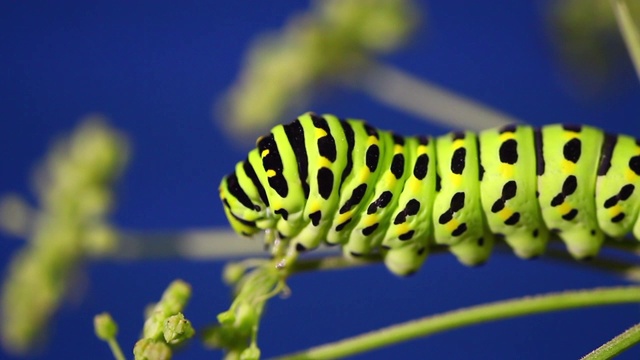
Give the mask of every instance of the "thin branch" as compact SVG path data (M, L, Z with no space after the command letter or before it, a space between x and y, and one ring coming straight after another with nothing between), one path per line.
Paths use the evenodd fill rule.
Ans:
M425 121L437 123L446 127L473 130L479 130L522 122L517 119L469 98L464 97L425 80L420 80L395 68L378 63L371 63L364 75L347 83L360 89L381 102L425 119Z
M640 343L640 324L637 324L611 340L582 358L582 360L601 360L610 359L629 349L631 347L639 343Z
M269 256L260 238L248 239L241 237L231 230L221 229L204 229L178 232L151 233L137 232L139 233L127 232L123 233L116 250L103 256L107 259L130 260L168 258L183 258L193 260L228 260L240 258ZM589 261L579 262L572 258L565 250L551 244L544 257L574 265L583 266L609 272L632 281L640 281L640 266L634 258L624 260L623 254L627 258L639 255L640 244L632 241L612 241L605 241L603 248L613 250L615 254L607 253ZM379 255L373 255L369 258L349 259L340 255L338 247L321 247L312 252L313 258L301 258L291 271L298 272L307 272L317 270L342 269L379 263L381 259ZM497 242L494 251L508 253L512 257L510 248L504 242ZM433 254L446 253L446 247L435 247L429 251Z
M460 309L445 313L399 324L339 341L312 348L304 351L277 358L283 360L300 360L340 358L358 354L394 344L462 327L499 320L554 311L596 306L640 302L640 287L635 285L630 287L618 287L570 291L502 301Z
M115 339L111 339L107 341L108 345L109 346L112 353L112 354L116 360L126 360L126 357L125 357L119 344Z
M640 282L640 264L637 262L625 261L621 259L615 259L603 256L598 257L587 261L579 261L570 256L566 251L552 248L546 252L545 256L553 260L574 265L588 267L588 268L608 272L632 282Z
M626 1L622 0L611 0L617 23L624 40L632 61L635 67L637 75L640 79L640 34L627 6Z
M168 258L184 258L192 260L230 260L236 258L268 256L261 236L256 236L252 239L244 238L233 231L225 228L210 229L147 233L143 232L123 232L119 240L117 249L105 256L107 258L129 260ZM321 247L313 252L318 254L336 252L334 248Z
M123 233L118 244L118 248L108 256L116 259L137 260L147 258L186 258L196 260L232 259L237 257L258 256L265 256L264 246L262 240L258 238L250 239L241 238L237 233L227 229L208 229L204 230L191 230L172 232L163 232L151 233L137 232Z
M378 254L355 259L348 258L342 255L327 256L316 258L304 259L299 259L293 266L291 270L291 274L296 274L315 271L326 270L338 270L361 267L376 264L380 264L382 261L382 257Z

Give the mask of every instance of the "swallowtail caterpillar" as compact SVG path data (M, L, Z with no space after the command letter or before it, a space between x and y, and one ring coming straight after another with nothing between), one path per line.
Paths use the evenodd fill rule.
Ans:
M433 244L446 245L463 264L474 265L487 261L495 240L505 240L519 257L532 258L543 253L552 233L563 239L572 257L583 259L597 255L605 237L619 238L630 232L640 239L640 191L634 191L640 184L640 140L624 135L612 135L590 126L549 125L538 128L525 125L514 125L478 132L454 132L437 137L423 136L401 136L377 129L360 120L343 120L331 115L305 113L291 123L274 127L269 134L258 139L256 148L223 179L219 190L226 214L233 228L246 237L265 230L274 255L282 258L282 266L295 259L298 253L318 247L322 242L341 245L346 255L356 257L380 251L388 269L398 275L411 274L419 269Z

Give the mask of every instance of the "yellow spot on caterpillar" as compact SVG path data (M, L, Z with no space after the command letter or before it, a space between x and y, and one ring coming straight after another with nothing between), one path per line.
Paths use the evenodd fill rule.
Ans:
M403 148L404 148L403 146L399 144L395 144L394 147L394 154L398 154L403 152Z
M499 217L504 221L505 221L510 218L513 214L513 210L512 210L509 208L504 208L503 210L498 213Z
M274 212L277 210L275 209L282 209L283 207L282 201L281 201L279 197L272 200L270 198L270 203Z
M337 224L341 224L350 219L352 214L352 211L348 211L348 212L341 214L338 215L338 219Z
M417 194L419 191L421 182L414 177L410 177L412 178L409 178L405 186L406 191L407 189L412 194Z
M561 168L564 174L575 174L575 172L576 164L565 159L563 159L561 164Z
M617 204L609 209L608 208L609 215L612 217L614 217L623 211L622 207L618 204Z
M366 183L371 175L372 174L368 167L364 166L366 167L361 168L361 169L358 175L357 179L360 184Z
M458 220L454 218L453 219L448 222L449 223L444 224L445 229L450 233L451 233L458 228L459 224Z
M510 132L506 132L499 135L499 139L502 143L503 142L507 140L516 138L515 137L515 134Z
M456 174L452 174L451 177L451 179L455 187L460 187L462 183L463 179L462 175Z
M387 171L384 176L383 182L384 181L386 183L387 187L391 188L391 187L395 186L395 185L397 181L395 177L396 176L392 174L391 171Z
M567 140L571 140L575 138L580 138L580 136L578 136L578 133L568 130L563 129L563 135Z
M324 129L320 128L315 128L315 135L317 139L327 136L327 132Z
M500 173L504 179L513 179L514 177L514 166L510 164L501 163Z
M266 175L269 177L273 177L277 175L276 174L275 170L271 169L270 169L266 171Z
M638 177L631 169L627 168L625 172L625 179L630 182L636 181Z
M269 149L266 149L262 151L261 156L263 158L265 158L269 153Z
M327 158L322 156L323 157L320 157L317 164L319 168L325 167L330 169L332 165L332 162L328 159Z
M394 234L396 236L407 233L411 229L410 225L406 222L401 224L395 225Z
M313 213L322 209L322 204L321 202L316 200L316 201L311 202L311 203L309 206L309 213Z
M560 214L565 215L567 214L573 209L571 205L566 201L558 207L558 210Z
M375 214L367 214L363 220L362 221L364 227L368 227L373 225L379 222L379 217L378 215L374 213Z
M454 149L455 150L464 146L464 139L458 139L453 141L452 145Z

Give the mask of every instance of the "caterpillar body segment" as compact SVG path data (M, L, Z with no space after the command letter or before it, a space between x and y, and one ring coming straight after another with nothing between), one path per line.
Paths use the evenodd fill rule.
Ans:
M632 231L635 239L640 239L640 220L638 216L640 212L640 162L640 142L636 139L624 136L605 135L601 157L603 160L598 168L598 174L596 186L596 199L598 224L605 233L613 237L621 237Z
M359 168L355 166L353 170L358 171L359 175L353 178L346 188L354 190L340 195L341 199L338 214L330 232L331 237L339 240L329 242L342 244L345 254L357 257L369 253L378 237L379 229L373 227L380 219L380 215L392 206L377 207L373 213L367 205L380 198L382 191L396 189L395 185L399 182L390 177L390 165L393 155L394 140L390 132L379 132L367 125L361 124L366 133L366 142L360 154L364 161Z
M409 153L413 155L413 159L409 161L407 167L408 177L400 194L396 208L389 221L389 225L382 243L382 248L386 251L384 255L385 264L393 272L397 274L407 274L419 268L426 258L433 230L432 218L433 210L432 204L436 194L436 174L435 157L436 148L434 139L424 137L406 137L407 146L415 146L415 150L408 147ZM410 237L414 241L405 241Z
M544 171L538 176L538 186L540 194L539 201L545 224L552 232L556 232L566 244L571 254L577 258L586 258L595 256L599 250L604 240L604 234L599 226L596 215L595 189L597 170L604 136L602 131L588 126L574 126L550 125L542 128Z
M435 200L433 218L435 243L449 245L451 252L455 254L460 261L468 265L476 265L485 262L489 257L493 244L493 234L488 230L484 213L481 206L480 187L480 167L478 149L479 140L476 134L471 132L455 132L436 138L436 154L437 173L440 178L440 186L436 188L438 192Z
M236 231L248 237L265 229L273 254L287 261L294 260L299 252L315 248L323 242L341 245L346 256L357 257L380 251L389 270L401 276L419 270L433 244L447 245L460 261L471 266L487 261L495 240L505 240L519 257L530 258L543 253L551 233L557 233L575 258L584 258L597 255L605 236L620 237L630 232L640 238L640 190L640 141L629 136L608 134L589 126L550 125L537 129L526 125L510 126L479 132L456 132L433 138L426 136L401 136L374 128L359 120L341 120L331 115L319 116L308 112L289 124L276 126L268 135L259 139L256 148L222 180L219 191L229 221Z
M304 141L299 143L296 150L297 163L302 184L306 188L305 195L306 204L304 211L305 226L295 235L298 242L298 250L312 249L320 245L326 238L334 218L322 215L335 213L339 200L338 191L341 185L341 176L335 176L345 170L347 162L347 157L337 155L349 153L350 143L345 141L346 135L342 123L334 116L317 117L312 118L308 113L292 124L296 127Z
M531 150L536 148L536 141L539 137L531 126L513 126L501 128L497 131L493 129L480 132L480 162L482 166L480 178L480 187L482 206L489 228L497 239L505 240L519 257L527 259L541 255L544 251L549 238L549 233L541 214L540 207L536 206L538 199L537 158Z

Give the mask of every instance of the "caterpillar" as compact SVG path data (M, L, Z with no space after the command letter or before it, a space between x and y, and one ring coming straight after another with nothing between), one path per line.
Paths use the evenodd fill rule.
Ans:
M305 113L289 124L275 126L269 134L258 139L256 147L220 182L219 193L229 222L237 233L248 236L264 230L273 254L282 258L282 266L295 259L298 253L318 247L322 243L341 245L345 255L355 257L380 252L388 269L397 275L408 275L419 270L433 244L445 245L465 265L477 265L486 262L496 240L505 240L520 258L532 258L543 254L551 234L560 237L573 257L581 259L597 256L605 237L619 238L631 232L640 240L640 191L634 191L640 184L640 140L629 136L609 134L590 126L558 124L536 128L526 125L512 125L480 132L452 132L438 137L422 136L401 136L374 128L362 120L340 119L335 116Z

